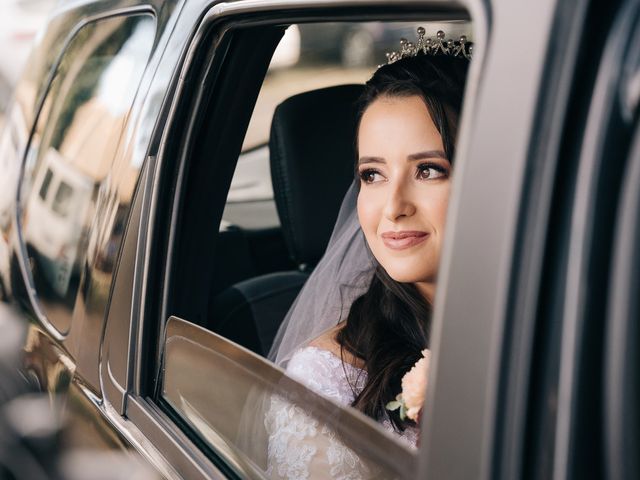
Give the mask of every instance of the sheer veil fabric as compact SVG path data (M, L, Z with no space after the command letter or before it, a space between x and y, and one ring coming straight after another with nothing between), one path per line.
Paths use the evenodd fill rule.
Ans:
M372 255L367 246L357 217L356 204L359 186L355 180L347 192L341 206L336 223L324 255L308 279L286 316L276 336L268 358L279 366L285 368L293 353L330 328L345 320L353 301L366 291L371 281L375 268Z

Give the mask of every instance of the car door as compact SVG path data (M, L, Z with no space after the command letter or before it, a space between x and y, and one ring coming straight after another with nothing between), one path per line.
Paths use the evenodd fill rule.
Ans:
M449 478L621 478L622 471L633 472L636 455L627 450L634 443L634 427L622 428L621 410L634 417L629 402L634 387L610 389L613 381L603 377L602 365L613 361L602 355L609 327L605 310L630 312L632 302L620 303L609 281L615 215L633 124L626 98L628 71L633 68L635 7L625 1L606 5L586 2L549 3L545 21L540 17L545 10L540 4L526 14L526 25L518 20L525 6L497 2L495 6L496 26L491 32L499 37L499 18L521 27L526 41L512 31L490 52L506 62L486 72L495 76L480 95L493 91L489 104L495 107L476 116L481 135L471 141L457 211L454 215L454 235L445 268L445 299L442 303L436 378L447 386L433 390L431 414L426 429L430 444L423 471ZM551 33L539 51L525 28L539 21L553 32L563 31L562 43ZM631 357L628 343L626 349L610 353L621 370L614 372L610 363L606 374L621 381L622 356ZM615 447L607 443L602 415L619 442ZM514 105L532 107L519 124L515 118L524 112ZM618 319L617 328L628 328L632 318ZM602 400L615 398L620 409L614 410ZM609 470L605 472L605 451L609 456ZM494 190L490 195L484 187L489 183ZM511 143L520 134L522 142Z
M1 272L17 307L14 313L28 327L24 359L28 377L49 395L54 410L67 418L67 448L90 448L98 451L131 449L136 440L110 422L99 379L100 343L122 236L148 143L149 127L143 128L145 122L155 122L153 108L159 109L159 101L147 94L162 56L168 33L177 14L176 2L151 2L133 5L116 2L86 2L74 5L61 5L53 14L36 45L28 67L15 92L7 132L29 132L23 140L8 142L9 189L2 199L3 212L10 212L10 220L3 224L2 242L6 241L8 270ZM171 470L156 459L157 467Z

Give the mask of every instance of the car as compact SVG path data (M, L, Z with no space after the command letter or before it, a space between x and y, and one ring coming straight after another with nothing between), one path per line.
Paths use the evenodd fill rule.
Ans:
M60 3L50 17L13 95L0 141L0 277L4 302L1 314L27 326L22 368L34 387L49 394L52 408L67 419L68 444L98 450L124 451L143 459L163 478L265 478L264 442L246 433L257 426L255 402L271 394L291 398L317 419L330 425L357 454L380 469L382 479L640 478L638 412L638 330L640 258L640 165L637 140L639 8L637 2L470 0L355 1L275 0L78 0ZM423 24L430 35L447 26L466 32L475 42L461 120L453 185L431 335L432 364L419 444L415 452L401 444L368 417L307 390L265 357L282 319L324 251L344 195L352 181L352 100L374 68L336 58L315 63L305 41L305 29L373 24L385 31ZM271 58L288 28L296 25L299 35L270 69ZM285 143L274 141L283 128L291 132ZM326 31L334 52L345 47Z

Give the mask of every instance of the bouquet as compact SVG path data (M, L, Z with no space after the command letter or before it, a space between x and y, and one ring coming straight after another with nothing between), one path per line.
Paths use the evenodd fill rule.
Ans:
M418 360L412 368L403 377L401 381L402 388L402 392L396 396L395 400L388 403L385 408L391 411L399 410L401 420L408 418L416 422L418 421L423 406L427 384L427 376L429 365L430 355L430 351L426 349L422 351L422 358Z

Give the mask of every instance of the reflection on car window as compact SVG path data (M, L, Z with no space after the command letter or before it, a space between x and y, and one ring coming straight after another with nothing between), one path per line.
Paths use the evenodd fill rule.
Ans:
M212 446L233 462L232 466L242 478L299 479L331 479L400 478L402 473L411 472L416 462L415 452L394 440L378 425L354 410L342 410L332 401L320 396L284 375L280 369L221 338L174 317L168 322L162 383L162 396L176 412Z
M56 213L62 217L66 217L68 213L71 203L73 192L73 188L63 181L59 183L58 189L54 198L52 205L52 210Z
M154 20L146 14L126 17L115 17L90 23L79 30L68 46L58 65L36 126L26 164L21 195L24 206L22 221L23 236L29 256L36 289L49 320L63 333L68 330L82 274L86 267L90 230L96 212L98 193L104 188L119 142L119 138L151 50L154 32Z
M47 193L53 177L53 173L51 169L47 169L46 174L42 183L42 185L39 192L39 195L42 200L46 200Z

